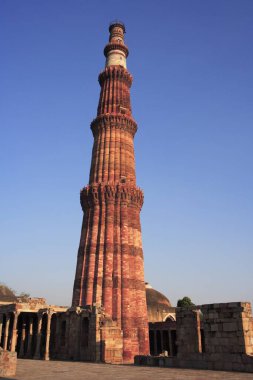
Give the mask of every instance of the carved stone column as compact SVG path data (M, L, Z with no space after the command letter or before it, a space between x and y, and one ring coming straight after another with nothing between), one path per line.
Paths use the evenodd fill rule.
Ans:
M45 349L44 360L50 360L49 350L50 340L51 324L51 320L52 314L48 313L47 325L46 332L46 340Z
M40 351L41 337L42 321L42 314L37 314L38 319L37 328L36 343L36 347L35 352L34 359L40 359Z
M17 340L17 326L19 313L17 312L15 312L14 315L13 326L12 331L11 346L10 348L11 352L15 352L16 348Z
M29 316L28 327L27 348L26 356L28 357L32 357L30 356L32 355L31 348L33 333L33 317L31 316Z
M6 316L6 321L4 334L4 338L3 349L6 350L7 350L7 346L9 333L10 315L8 313Z
M23 319L22 321L21 334L21 341L20 345L19 356L20 358L24 357L24 346L26 335L26 321L25 323Z

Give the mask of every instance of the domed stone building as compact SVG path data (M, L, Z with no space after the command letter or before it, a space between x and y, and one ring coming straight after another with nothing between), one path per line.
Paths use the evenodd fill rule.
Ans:
M175 309L171 304L168 298L160 292L152 288L152 287L149 283L145 283L146 287L146 295L148 315L148 321L151 322L160 322L165 321L169 319L173 321L175 321Z
M16 296L14 292L2 283L0 286L0 346L12 351L16 351L19 358L39 358L43 359L56 358L60 359L64 357L57 347L57 341L63 342L63 328L65 323L69 323L67 307L47 304L45 299L41 298L28 298L24 299ZM146 282L146 293L147 309L149 328L150 354L154 355L158 355L166 352L170 355L176 355L176 324L175 307L172 306L168 298L160 292L152 288L150 284ZM84 317L84 322L88 319ZM46 326L51 326L49 330Z
M146 295L148 316L149 328L150 351L151 355L158 355L167 352L167 354L173 355L176 354L176 314L175 307L172 306L168 298L160 292L152 288L152 286L148 283L146 283Z

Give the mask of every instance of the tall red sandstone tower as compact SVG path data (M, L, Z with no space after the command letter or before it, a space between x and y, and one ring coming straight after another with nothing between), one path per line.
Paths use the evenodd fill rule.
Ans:
M106 59L105 69L100 74L98 79L101 87L100 97L97 112L97 117L91 122L91 128L94 138L89 183L81 192L81 204L84 213L74 286L72 306L102 305L108 318L116 322L123 332L123 362L132 362L135 355L149 353L147 311L144 278L144 270L140 218L140 212L143 202L143 192L136 185L135 163L133 139L137 129L137 125L132 116L130 97L130 89L132 82L132 77L126 67L126 59L128 55L128 49L124 42L125 27L121 22L115 22L110 25L109 30L110 34L109 42L105 47L104 52Z

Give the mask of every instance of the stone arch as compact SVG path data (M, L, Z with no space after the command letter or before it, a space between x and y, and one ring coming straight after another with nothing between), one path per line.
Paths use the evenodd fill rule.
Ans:
M168 314L163 318L163 322L168 321L176 321L176 320L175 316L169 313L170 314Z

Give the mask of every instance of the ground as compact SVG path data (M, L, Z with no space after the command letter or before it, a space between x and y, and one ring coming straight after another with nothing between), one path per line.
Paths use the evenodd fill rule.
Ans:
M253 380L253 374L245 373L210 371L197 370L179 369L144 367L112 365L77 362L47 361L27 360L18 359L17 374L13 379L24 380L70 380L78 379L97 380L101 379L106 380L147 380L151 379L168 380L207 380L211 379L222 380L240 380L249 379Z

